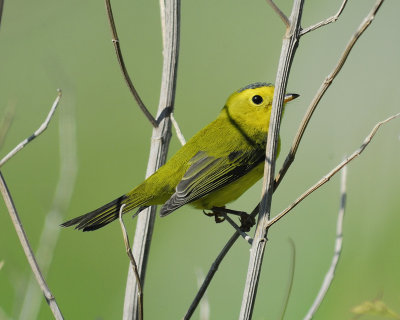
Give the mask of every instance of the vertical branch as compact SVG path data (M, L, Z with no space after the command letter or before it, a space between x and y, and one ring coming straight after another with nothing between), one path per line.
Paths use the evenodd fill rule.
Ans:
M258 222L250 254L249 265L239 319L251 319L257 292L257 289L266 242L268 229L267 224L270 217L270 211L273 191L274 181L275 162L278 142L283 103L289 73L295 52L298 45L302 10L304 0L295 0L290 19L290 28L288 28L284 37L275 86L270 122L267 141L266 156L266 160L262 192L262 197Z
M163 31L163 39L165 39L165 46L162 51L164 56L161 89L157 119L158 127L153 129L152 140L148 165L146 175L147 177L154 173L157 169L165 163L171 135L171 122L169 116L173 109L175 93L178 58L180 22L180 0L166 0L160 3L165 17L165 28ZM142 211L139 215L135 234L133 250L138 267L142 285L144 286L145 273L156 212L156 206L152 206ZM137 287L134 275L131 268L129 268L128 276L125 295L123 319L135 319L137 316Z

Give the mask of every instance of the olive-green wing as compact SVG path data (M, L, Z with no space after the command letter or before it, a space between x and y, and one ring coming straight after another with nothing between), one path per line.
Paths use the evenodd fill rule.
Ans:
M190 166L177 186L175 192L165 204L161 207L160 215L165 216L184 205L199 199L235 181L249 172L265 159L265 150L261 148L248 151L235 151L224 157L217 158L212 156L208 156L206 152L202 151L198 152L190 161Z

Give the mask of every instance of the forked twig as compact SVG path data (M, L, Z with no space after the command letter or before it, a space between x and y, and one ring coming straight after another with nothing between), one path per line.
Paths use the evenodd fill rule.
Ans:
M52 118L61 98L62 93L60 89L58 89L58 94L45 120L37 130L29 137L21 142L2 159L0 161L0 167L1 167L18 152L22 149L30 142L40 135L43 131L47 129L49 123Z
M136 262L132 253L132 252L129 240L122 216L124 207L125 207L125 204L123 204L120 209L119 214L119 219L123 235L124 243L125 244L126 252L130 260L130 263L132 267L132 270L136 278L136 282L138 290L137 296L139 308L138 307L139 313L139 319L142 320L143 318L143 294L142 287L138 270Z
M299 128L292 145L291 150L285 160L284 164L275 178L274 190L276 190L294 159L296 153L307 125L311 118L314 111L320 100L327 90L325 87L326 78L319 91L316 95L308 109ZM207 289L220 264L232 246L240 236L240 234L236 232L230 238L216 258L209 271L202 286L196 295L184 318L188 320L195 310L202 296ZM328 78L333 80L339 72L345 61L343 54L347 57L350 52L348 49L349 45L353 46L358 40L361 35L358 29L353 37L355 37L355 41L350 41L349 44L340 58L338 65ZM365 19L362 25L367 24L367 26L372 22L367 19L371 14L375 15L383 0L377 2L375 6L372 9L370 13ZM259 213L259 203L250 214L254 217ZM366 27L361 31L364 32Z
M341 188L340 207L338 215L336 233L335 247L334 254L330 267L325 277L322 285L314 301L307 314L304 318L304 320L311 320L319 307L325 296L332 282L338 263L342 251L343 235L343 221L345 210L347 193L346 195L347 172L347 166L345 166L342 171L341 180Z
M300 25L304 0L295 0L293 4L292 11L290 18L290 25L286 30L283 40L276 79L267 139L263 182L262 191L258 221L250 252L249 263L239 317L240 320L249 320L252 316L254 306L267 239L268 230L266 225L270 217L272 198L274 190L275 163L278 148L279 132L283 109L283 103L288 79L292 63L299 41L299 37Z
M334 168L320 180L307 190L299 197L289 206L269 221L267 225L268 229L270 227L282 218L308 196L327 182L339 171L351 161L360 155L365 149L371 141L380 127L384 124L400 116L400 113L399 113L377 123L374 127L370 133L365 139L362 145L347 158Z
M158 124L156 120L144 104L135 88L127 70L125 64L120 46L120 43L117 32L113 16L110 0L105 0L106 8L110 26L112 34L112 40L117 57L120 67L127 85L141 110L150 122L154 128L158 126Z
M287 17L273 1L274 0L266 0L268 4L272 7L275 12L276 12L283 22L285 24L286 28L288 28L290 27L290 23L288 18Z
M19 239L29 264L37 281L52 312L55 319L64 319L55 299L48 286L43 276L29 242L10 193L1 172L0 173L0 191L2 195ZM19 144L0 161L0 166L5 163L30 142L37 137L47 129L49 123L53 116L61 97L61 90L58 90L58 95L52 106L48 115L40 127L28 138Z
M304 133L315 110L325 93L341 70L355 44L371 23L383 2L385 0L378 0L369 13L364 19L351 38L340 58L337 64L330 74L327 76L317 92L307 110L294 139L290 150L278 174L275 178L274 188L276 189L292 163L294 161L296 153Z
M78 167L77 158L76 121L74 114L75 107L74 102L68 104L68 99L64 101L66 107L63 114L60 114L59 121L59 154L60 158L59 175L50 209L46 215L37 246L35 251L37 260L40 261L41 270L44 277L46 277L56 251L57 244L61 229L59 227L65 213L70 203L73 193L75 185ZM24 296L18 319L23 320L37 319L42 303L40 294L34 277L32 274L24 291Z
M302 36L321 27L337 21L339 17L342 13L348 1L349 0L344 0L341 5L337 13L334 15L328 18L302 30L301 29L300 36Z

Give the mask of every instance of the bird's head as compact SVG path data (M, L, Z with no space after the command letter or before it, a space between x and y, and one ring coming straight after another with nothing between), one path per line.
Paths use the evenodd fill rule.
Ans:
M231 118L244 124L259 126L265 128L263 131L268 129L269 122L274 91L274 85L267 83L261 83L259 82L251 84L240 89L233 93L228 99L225 105L225 110ZM290 93L285 95L284 103L288 102L298 97L298 94Z

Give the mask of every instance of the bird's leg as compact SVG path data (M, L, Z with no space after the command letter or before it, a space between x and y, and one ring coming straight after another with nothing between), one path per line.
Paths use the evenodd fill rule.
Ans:
M243 211L239 211L230 209L223 207L214 207L213 206L211 215L219 216L220 217L225 215L223 214L231 214L236 215L240 217L241 226L240 227L241 230L247 232L255 225L255 221L254 217ZM224 220L222 220L218 222L222 222Z

